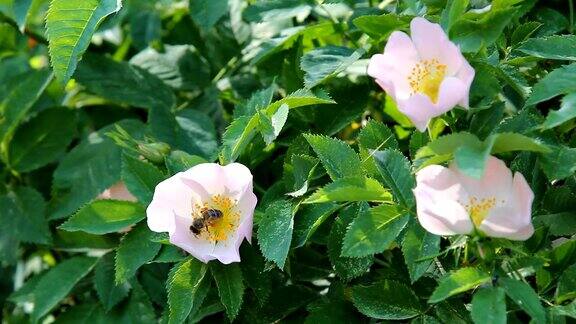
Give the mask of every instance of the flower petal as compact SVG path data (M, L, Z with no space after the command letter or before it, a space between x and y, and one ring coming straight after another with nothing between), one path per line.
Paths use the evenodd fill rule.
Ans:
M192 218L179 217L179 216L174 215L175 225L175 231L170 234L170 242L175 245L183 249L199 260L205 263L214 259L213 253L215 248L214 244L206 240L201 239L194 236L189 229L189 228L192 223Z
M522 211L507 206L505 207L497 208L493 209L480 225L479 229L487 235L492 237L501 238L506 238L512 240L525 240L531 237L534 231L533 227L529 220L527 224L522 220L526 217L520 213Z
M239 247L244 239L244 237L240 237L239 233L235 233L225 241L217 242L214 249L212 253L210 254L212 258L216 259L224 264L229 264L235 262L240 262L240 258Z
M456 76L457 78L461 80L465 87L465 96L460 100L459 105L465 108L469 108L469 94L471 85L475 76L475 71L469 63L464 59L462 65Z
M417 185L414 190L414 194L416 198L418 219L422 226L428 231L434 234L441 235L466 234L472 231L473 225L468 214L460 202L467 199L467 194L459 183L456 175L449 169L439 165L432 165L424 168L417 173L416 177Z
M181 181L181 177L182 173L179 173L161 182L156 186L152 201L147 209L147 220L148 226L152 231L159 232L166 232L173 233L175 229L174 214L183 217L191 214L194 195L188 186Z
M472 222L468 214L462 205L455 201L449 200L436 200L433 193L427 191L419 188L415 188L414 192L417 202L417 214L420 224L429 232L438 235L468 234L472 232L474 227Z
M412 69L419 59L415 48L410 38L403 32L396 31L392 33L388 40L383 54L375 54L370 60L368 67L368 74L381 82L378 82L385 91L394 98L406 98L411 94L411 89L408 81L408 77Z
M476 179L461 173L454 163L450 164L450 169L453 170L458 177L460 182L468 193L470 195L480 200L486 198L494 198L498 201L508 201L511 195L512 189L512 174L510 170L504 162L492 156L490 156L487 161L485 173L481 179Z
M226 179L223 167L217 164L213 163L202 163L195 166L184 172L182 172L181 176L182 178L192 180L202 185L208 194L212 195L221 194L225 193L226 189Z
M238 201L237 207L240 213L241 217L239 226L237 230L241 237L246 238L251 244L253 225L253 216L254 212L257 202L257 198L255 194L251 191L245 193L243 197Z
M439 115L444 113L452 109L468 95L468 91L466 87L463 82L459 79L455 77L446 77L440 85L438 95L438 101L435 105L437 111Z
M534 194L532 190L521 172L515 172L513 180L513 188L515 193L515 197L520 213L523 217L523 222L527 223L531 222L531 217L532 205L534 198Z
M442 57L442 49L441 47L449 41L447 36L439 24L432 23L425 19L420 17L412 19L410 26L412 40L421 60L437 59Z
M136 202L137 198L132 195L122 181L120 181L115 184L100 194L96 199L111 199L129 201Z
M438 116L442 114L442 112L438 112L434 105L428 96L418 93L417 93L404 100L398 100L397 103L399 111L406 115L412 122L420 132L424 132L426 129L429 121L434 117Z
M226 179L226 188L228 192L236 193L240 195L247 191L251 192L253 188L252 185L253 177L249 169L245 166L241 164L237 163L233 163L225 166L223 168L224 175Z

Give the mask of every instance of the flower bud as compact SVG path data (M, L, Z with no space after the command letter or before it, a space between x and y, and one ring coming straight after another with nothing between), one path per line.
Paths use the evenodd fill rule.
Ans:
M138 144L138 152L144 156L145 158L154 163L160 163L164 161L165 156L169 153L171 148L168 144L161 142L154 143L144 143Z

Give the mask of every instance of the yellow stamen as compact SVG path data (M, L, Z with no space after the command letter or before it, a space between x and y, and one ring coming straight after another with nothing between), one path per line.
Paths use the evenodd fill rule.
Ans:
M476 227L479 227L482 222L488 215L490 211L496 204L496 200L494 197L479 199L475 197L471 197L468 204L464 205L473 222Z
M240 218L240 214L236 207L237 201L233 200L228 197L221 195L213 195L209 202L205 202L201 205L197 203L194 207L194 214L197 218L203 208L216 209L222 212L222 216L220 219L207 223L207 229L202 230L199 236L212 242L226 241L229 235L235 231L239 225Z
M437 102L438 98L439 88L441 83L445 77L447 65L440 64L438 60L433 59L431 60L424 60L417 63L413 68L410 75L408 77L409 84L412 90L412 94L417 93L422 93L426 95L435 103Z

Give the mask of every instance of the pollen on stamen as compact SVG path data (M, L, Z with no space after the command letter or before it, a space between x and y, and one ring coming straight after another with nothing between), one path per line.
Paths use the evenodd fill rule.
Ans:
M495 197L491 197L487 198L479 199L475 197L471 197L468 203L464 205L464 206L473 222L476 227L480 226L483 220L487 217L489 213L496 205L497 201ZM504 202L502 199L502 203Z
M206 224L206 229L201 232L200 237L215 243L227 241L228 238L238 227L240 219L240 214L236 207L238 202L236 199L232 199L224 195L213 195L209 201L202 202L202 204L197 203L194 205L196 214L203 208L216 209L222 212L222 216L220 219L214 220Z
M408 77L408 82L412 91L411 94L422 93L428 96L433 102L437 102L439 89L440 85L446 74L446 65L442 64L436 59L424 60L417 63L413 68L410 75Z

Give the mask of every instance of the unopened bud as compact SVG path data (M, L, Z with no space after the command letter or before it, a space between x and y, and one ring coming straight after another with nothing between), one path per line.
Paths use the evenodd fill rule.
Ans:
M138 144L138 149L139 153L143 155L145 158L154 163L160 163L164 161L165 156L169 153L171 148L168 144L160 142L154 143L146 143Z

